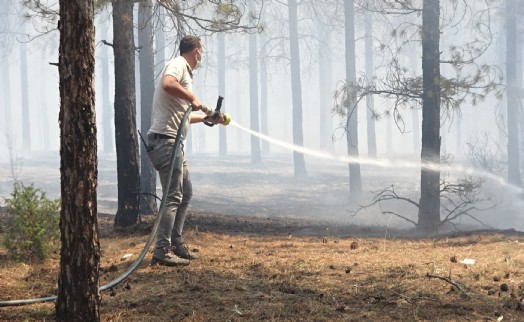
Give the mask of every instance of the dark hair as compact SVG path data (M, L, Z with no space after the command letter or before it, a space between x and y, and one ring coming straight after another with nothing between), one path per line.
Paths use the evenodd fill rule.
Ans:
M181 55L187 52L189 52L196 48L200 48L201 46L201 41L199 37L195 36L188 35L183 37L180 41L180 53Z

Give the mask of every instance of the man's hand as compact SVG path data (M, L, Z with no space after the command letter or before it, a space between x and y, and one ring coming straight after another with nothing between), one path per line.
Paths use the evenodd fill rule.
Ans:
M219 113L218 117L215 119L213 121L214 124L220 124L224 123L225 119L224 115L225 114Z
M190 103L193 111L197 111L200 110L200 109L202 105L200 101L196 98Z

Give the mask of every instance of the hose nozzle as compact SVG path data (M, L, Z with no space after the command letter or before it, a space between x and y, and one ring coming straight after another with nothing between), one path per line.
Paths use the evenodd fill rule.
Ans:
M229 124L231 120L231 116L229 114L225 113L221 113L222 102L224 98L222 96L218 96L217 106L214 111L209 108L209 106L203 105L202 104L201 110L208 116L205 118L210 118L214 120L215 120L221 115L223 115L224 119L223 125L227 125ZM215 125L214 123L204 120L204 124L205 124L211 127Z
M224 123L223 121L222 125L227 126L231 121L231 117L228 113L224 113L223 115L224 119Z

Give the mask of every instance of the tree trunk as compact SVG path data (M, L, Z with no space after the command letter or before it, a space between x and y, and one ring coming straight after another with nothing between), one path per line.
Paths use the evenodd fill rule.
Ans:
M258 72L257 37L257 33L249 33L249 75L250 97L250 126L253 131L259 132L259 118L258 95ZM261 163L261 156L260 141L258 137L251 135L251 163ZM249 0L250 11L255 12L255 0Z
M413 102L418 105L413 107L411 112L412 116L413 153L418 155L421 150L421 139L420 130L421 126L420 121L420 109L417 102ZM416 54L418 46L413 45L411 52L410 58L412 63L413 77L418 77L419 73L418 64L419 62ZM457 118L457 123L461 123L460 122Z
M352 84L356 82L355 50L354 11L354 0L344 0L345 26L345 41L346 79L347 83ZM346 124L347 142L348 156L354 159L359 159L358 138L358 106L355 98L352 94L347 106L347 119ZM360 169L360 165L358 161L349 162L349 185L350 197L356 201L362 196L362 185Z
M12 107L11 92L11 84L10 61L10 57L9 52L7 48L2 48L2 71L0 76L2 83L2 97L4 114L0 124L4 129L5 133L1 133L4 135L8 134L10 140L14 140L16 136L13 132L12 116L11 111ZM13 141L8 144L14 143Z
M504 95L497 105L497 112L496 112L498 131L498 145L501 147L507 146L507 127L506 129L507 121L507 95ZM498 34L496 47L497 49L497 56L496 65L501 66L506 66L506 40L505 23L506 23L503 19L499 19L498 27L496 33Z
M506 63L507 109L508 153L508 182L518 186L522 185L520 173L519 137L518 119L519 121L520 90L517 78L517 52L516 15L515 11L517 11L516 0L506 0Z
M219 55L218 64L218 78L219 90L219 94L226 98L226 73L225 50L225 32L220 32L222 33L218 33L218 51ZM219 155L223 157L223 156L227 156L227 134L226 130L224 126L219 126ZM222 111L225 112L226 110L227 100L224 100L222 107Z
M303 146L303 127L302 106L300 57L298 35L298 21L297 17L298 13L297 2L296 0L288 0L289 29L291 69L292 103L293 101L293 143L298 146ZM304 157L303 153L293 152L294 162L294 176L297 178L306 178L307 174Z
M268 122L268 63L268 54L266 50L267 39L268 38L264 37L262 43L264 44L262 48L261 47L260 60L260 102L261 108L260 112L261 124L261 133L265 135L269 135ZM270 152L270 145L265 139L262 143L262 153L267 154Z
M155 48L156 53L155 56L154 74L155 76L155 85L163 68L165 59L165 46L166 48L165 40L165 36L163 26L164 28L164 16L165 18L164 8L160 5L156 4L156 13L157 11L156 20L156 29L154 30Z
M375 158L377 157L376 135L375 126L375 118L374 95L366 95L367 111L367 136L368 152L368 156ZM365 60L366 66L366 75L369 81L373 79L374 64L373 59L373 45L372 22L372 13L366 9L365 14L365 52L366 56Z
M31 128L29 112L28 78L27 51L27 43L23 42L20 42L20 65L21 91L22 113L22 124L23 150L27 152L31 152L31 141L30 130ZM25 24L22 24L21 31L23 35L25 32Z
M428 0L424 0L423 5L422 48L423 91L422 96L423 102L421 164L422 162L421 175L421 196L419 205L418 226L422 231L432 232L436 231L440 223L440 101L440 59L439 44L440 32L439 28L440 6L440 1Z
M334 146L332 142L332 121L331 112L333 104L331 78L332 74L331 47L331 29L321 22L318 22L319 52L319 94L320 98L319 111L320 150L332 151L334 150Z
M100 61L101 70L102 88L101 92L102 100L102 106L103 114L102 118L103 140L103 149L104 153L114 153L114 139L115 139L112 125L114 116L114 110L111 105L110 100L110 91L109 68L109 49L107 45L103 44L100 49L101 50ZM101 39L108 41L107 36L107 31L108 27L105 22L99 24L98 32L100 32ZM108 17L108 21L110 21L110 17Z
M46 85L48 84L43 83L39 85L39 93L40 101L38 105L38 109L33 111L33 113L37 114L42 123L40 124L45 124L45 126L41 126L39 134L41 142L42 142L41 149L45 151L51 151L51 143L52 141L49 126L51 124L55 124L56 119L50 117L52 112L47 101L49 93ZM45 75L48 69L54 69L57 67L44 64L40 64L38 68L40 75ZM55 137L53 134L53 142ZM30 131L28 133L30 136Z
M60 0L60 36L59 59L60 95L61 102L59 118L60 127L61 187L61 204L60 219L61 241L60 270L58 284L58 293L56 305L56 321L100 321L99 311L100 299L98 290L99 282L99 267L100 253L97 222L97 153L94 78L95 65L94 52L94 1L79 2Z
M125 0L113 0L113 25L114 41L113 46L115 61L115 136L117 158L118 202L118 208L115 219L115 227L128 227L136 224L138 219L139 203L138 204L139 178L138 147L137 142L136 119L135 63L135 51L133 29L133 2Z
M139 3L139 9L138 38L141 49L139 53L140 69L141 111L141 132L144 137L151 126L151 114L153 97L155 85L154 84L153 38L152 21L152 0L144 0ZM145 194L140 196L140 214L146 214L155 213L157 210L155 197L153 196L156 192L156 173L148 156L145 144L140 144L140 163L141 167L140 176L140 191Z

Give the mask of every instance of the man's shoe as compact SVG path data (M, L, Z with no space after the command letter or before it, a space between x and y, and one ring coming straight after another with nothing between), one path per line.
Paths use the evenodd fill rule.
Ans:
M171 247L172 250L175 255L183 259L190 260L194 260L199 258L199 256L193 253L189 252L189 250L186 244L182 243L183 244L176 244Z
M174 254L172 249L169 247L165 247L163 248L155 248L151 262L151 265L155 265L158 264L168 266L181 266L190 265L190 260L182 258Z

